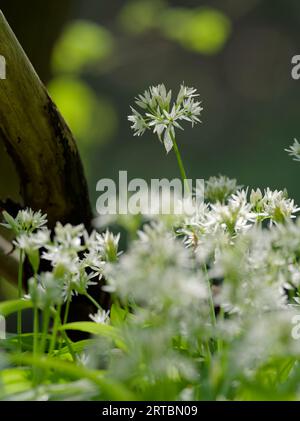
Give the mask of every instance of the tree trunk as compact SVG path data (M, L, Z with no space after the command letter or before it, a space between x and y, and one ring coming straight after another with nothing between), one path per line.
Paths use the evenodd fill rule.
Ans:
M3 166L0 159L0 173L1 185L9 184L13 179L18 191L0 197L0 206L14 213L21 207L30 207L36 210L40 209L48 215L49 225L51 229L57 221L74 224L83 223L89 228L92 214L88 194L87 186L81 161L75 141L65 122L48 94L9 26L0 10L0 54L6 59L6 80L0 80L0 151L2 156ZM5 272L5 260L0 252L0 274ZM14 171L11 175L6 172L8 167Z

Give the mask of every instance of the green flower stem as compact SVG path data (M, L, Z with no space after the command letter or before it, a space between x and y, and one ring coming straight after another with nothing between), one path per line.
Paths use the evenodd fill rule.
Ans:
M71 295L69 295L66 304L65 312L64 315L63 324L66 324L68 320L69 311L70 307L71 299Z
M222 339L218 339L217 344L218 352L220 352L220 354L223 350L223 341ZM223 321L224 319L224 309L221 305L220 310L220 312L218 317L220 321Z
M206 265L204 265L204 269L205 277L207 282L208 292L208 298L210 311L210 315L211 321L213 326L216 326L216 318L214 305L212 291L210 282L208 274Z
M97 309L102 310L102 308L91 295L86 292L85 295L95 306Z
M65 341L68 348L71 356L72 356L73 361L76 362L77 360L75 351L73 349L71 340L68 337L65 331L62 330L61 333L62 336Z
M206 358L207 356L207 365L210 366L211 364L212 357L210 347L208 339L206 342L205 340L205 345L207 353Z
M71 341L68 337L65 331L61 329L60 332L63 338L64 339L74 362L76 362L77 358L76 359L76 354L72 346L72 342ZM58 311L54 309L51 309L51 313L54 319L56 319L56 318ZM61 318L59 317L57 317L58 325L58 329L62 327ZM60 346L61 348L61 343ZM60 348L59 349L60 351Z
M57 335L59 323L60 323L61 311L61 303L60 306L59 304L55 313L53 327L51 340L49 350L49 351L50 356L53 352L55 348Z
M34 304L33 317L33 329L34 333L33 344L33 352L34 356L36 356L38 352L38 345L39 327L39 321L38 308L36 304Z
M23 251L24 250L20 249L19 256L18 278L18 298L21 299L23 294ZM22 310L17 311L17 331L20 353L22 350L22 341L21 337L22 333Z
M43 315L43 321L42 334L40 346L38 351L42 356L45 352L47 337L49 327L50 317L50 307L48 307L44 310ZM35 386L43 381L43 379L45 375L40 369L35 368L33 372L33 385ZM38 349L34 349L34 355L36 355ZM35 339L37 336L36 331L34 337Z
M38 308L36 304L34 304L33 317L33 328L34 332L33 339L33 355L36 357L38 353L38 348L39 328L39 323L38 312ZM33 384L36 385L38 380L38 372L36 366L33 370Z
M67 299L65 311L64 313L63 324L64 326L67 323L69 314L71 299L71 294L70 294ZM60 343L59 348L60 351L61 347L62 343Z
M178 147L175 137L171 133L171 137L173 144L174 151L176 156L180 172L181 176L182 179L186 188L186 190L189 194L191 193L190 190L187 180L187 178L183 163Z
M36 300L33 303L33 353L34 357L37 357L38 351L39 328L39 319L38 308ZM38 376L39 374L37 368L35 368L37 367L33 368L33 384L35 387L38 381ZM37 288L37 272L34 273L35 291Z

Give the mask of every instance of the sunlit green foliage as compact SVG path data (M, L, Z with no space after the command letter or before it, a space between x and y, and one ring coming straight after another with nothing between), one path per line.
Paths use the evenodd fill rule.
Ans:
M67 26L56 45L53 54L53 69L55 73L62 72L78 72L94 63L96 63L108 57L112 54L114 47L114 41L112 35L104 28L94 23L87 21L75 21Z
M119 17L119 21L123 29L133 34L137 35L157 27L159 23L159 21L162 11L164 11L167 5L165 1L161 0L131 0L126 3L122 9Z
M231 24L229 19L221 12L215 9L209 8L189 9L181 8L167 9L161 19L161 27L165 35L169 38L179 42L184 47L195 52L206 54L216 54L221 50L228 39L231 31Z

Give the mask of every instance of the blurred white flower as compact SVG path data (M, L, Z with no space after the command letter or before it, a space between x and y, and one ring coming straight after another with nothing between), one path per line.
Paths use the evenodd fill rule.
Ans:
M290 218L295 218L295 213L299 212L300 208L296 206L293 199L287 198L286 192L277 190L273 191L267 188L262 199L263 211L266 215L270 218L271 222L277 223L281 223Z

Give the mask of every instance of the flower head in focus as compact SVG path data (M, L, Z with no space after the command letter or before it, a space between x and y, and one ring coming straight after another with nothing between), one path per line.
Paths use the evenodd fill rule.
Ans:
M136 105L142 109L142 114L131 107L133 114L128 116L128 120L133 123L131 127L137 136L143 135L147 129L151 130L158 135L160 141L164 143L167 153L172 149L175 136L175 129L183 129L180 123L184 120L190 122L192 126L200 121L199 117L202 111L201 102L194 99L199 96L194 88L190 88L182 84L175 102L171 103L172 97L172 91L167 91L164 84L151 87L136 98Z

